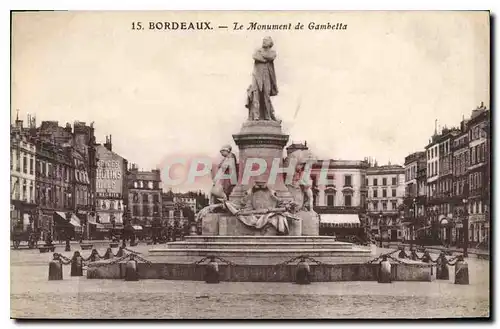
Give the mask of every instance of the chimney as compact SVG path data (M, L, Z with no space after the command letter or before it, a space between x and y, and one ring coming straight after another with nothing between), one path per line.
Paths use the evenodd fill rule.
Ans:
M19 109L17 109L16 112L17 112L16 114L15 127L21 129L23 128L23 120L19 120Z
M112 151L112 147L111 134L110 136L106 136L106 144L105 142L104 147L110 151Z

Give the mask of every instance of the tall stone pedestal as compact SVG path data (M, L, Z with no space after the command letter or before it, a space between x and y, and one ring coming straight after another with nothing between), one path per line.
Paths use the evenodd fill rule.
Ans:
M277 197L281 200L292 200L292 197L285 185L283 180L282 175L277 175L275 180L269 181L272 165L277 163L281 167L283 167L283 149L288 140L289 136L282 133L281 123L273 121L247 121L242 126L240 133L232 136L239 149L239 180L230 196L230 201L238 204L245 195L246 191L253 186L255 181L264 181L268 183L268 187L276 192ZM261 175L250 177L247 181L243 181L243 172L250 170L257 170L257 165L252 165L252 158L260 159L264 160L267 166L265 171Z

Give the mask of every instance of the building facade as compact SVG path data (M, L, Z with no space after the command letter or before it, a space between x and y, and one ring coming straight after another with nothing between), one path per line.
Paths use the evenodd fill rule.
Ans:
M53 234L54 238L61 238L68 234L77 237L89 238L88 224L95 215L95 193L93 189L92 168L95 167L93 125L88 126L83 122L75 121L73 127L68 122L65 127L59 126L58 121L43 121L39 127L31 130L31 137L36 140L37 150L37 180L39 184L37 188L40 212L44 228ZM74 232L67 232L68 223Z
M408 241L413 240L418 236L422 234L421 230L425 230L426 223L425 218L425 199L426 179L425 174L427 166L426 152L416 152L405 157L404 167L405 169L405 188L404 207L403 232L403 238Z
M105 145L98 144L96 147L97 160L96 181L96 200L97 204L96 208L97 216L97 229L104 231L111 229L118 229L123 228L127 210L128 199L126 171L129 163L122 157L112 151L112 145L110 140L107 136Z
M462 120L459 127L450 129L445 127L438 135L437 128L425 149L425 166L421 165L421 156L420 152L410 155L405 159L405 176L407 188L405 202L405 222L414 222L407 219L416 212L419 227L414 237L419 239L426 238L426 244L435 243L463 246L467 234L469 246L481 248L488 247L490 242L490 188L491 157L490 152L490 111L482 104L473 111L470 118ZM415 195L414 184L417 184L417 199L420 203L413 212ZM410 232L408 228L404 236L407 237ZM415 179L414 173L416 169L417 174ZM426 198L421 198L424 193Z
M467 204L469 217L469 240L473 246L481 244L489 244L490 236L490 216L489 201L490 197L488 189L490 187L489 182L489 145L487 140L490 123L490 111L482 104L478 108L473 111L470 119L467 125L467 129L469 141L468 185L469 189L468 202Z
M452 198L454 202L453 217L454 226L452 229L455 240L451 243L458 245L463 244L464 238L464 218L467 210L468 194L468 182L469 152L469 136L467 128L467 120L462 120L460 127L460 133L456 135L452 143L453 161L453 177Z
M313 166L311 171L314 211L320 216L320 234L336 235L339 237L343 235L349 236L358 235L361 233L355 233L352 229L362 228L365 223L365 218L367 191L365 183L366 181L366 172L368 165L367 161L334 160L319 160ZM326 182L322 182L320 175L324 175Z
M17 117L14 126L11 127L10 148L11 155L10 168L10 190L11 210L11 226L22 226L23 230L34 223L37 227L36 214L37 205L35 192L36 186L35 164L36 162L36 147L29 135L25 131L23 125L23 121Z
M153 225L161 225L161 221L163 217L162 204L162 188L161 183L160 170L157 169L149 171L140 171L134 163L128 170L127 176L128 196L128 206L130 210L130 214L133 225L142 226L146 231L150 231Z
M427 173L426 196L426 215L432 227L430 229L431 237L429 238L438 241L439 227L438 223L439 211L438 202L439 204L438 191L439 165L439 136L436 130L425 149L427 161Z
M446 244L454 244L456 241L456 231L452 230L453 214L455 204L455 200L453 197L453 155L452 146L456 136L460 134L460 131L455 128L450 129L444 128L438 138L439 148L439 171L437 183L437 197L431 202L437 206L438 213L438 217L437 221L433 221L433 225L439 225L436 229L439 232L438 237Z
M405 170L401 165L372 166L367 169L366 174L366 182L368 189L368 204L367 213L371 231L386 240L396 241L403 239L403 229L400 211L405 193Z

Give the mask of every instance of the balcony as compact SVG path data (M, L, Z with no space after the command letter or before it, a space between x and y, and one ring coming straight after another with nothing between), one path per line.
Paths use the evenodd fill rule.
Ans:
M351 206L353 207L345 206L314 206L314 211L318 213L319 214L330 214L332 213L337 214L335 213L342 214L357 214L363 212L363 210L361 207L357 207Z
M387 210L374 209L376 210L368 210L368 213L373 216L375 213L375 215L382 214L383 216L388 215L399 215L400 211L397 209L393 209Z

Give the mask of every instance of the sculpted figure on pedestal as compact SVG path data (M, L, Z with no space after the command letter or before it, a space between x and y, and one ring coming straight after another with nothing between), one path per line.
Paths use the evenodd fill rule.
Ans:
M249 112L248 120L252 121L259 120L267 120L278 121L275 116L273 107L270 96L276 96L278 92L276 77L274 66L274 61L276 57L276 52L272 49L273 45L273 41L270 37L266 37L263 41L262 47L256 50L253 55L254 63L254 68L252 76L252 82L247 91L247 102L245 106L248 108Z
M220 153L223 158L216 169L213 173L213 179L214 181L210 195L210 204L218 203L220 199L224 200L228 200L229 196L237 182L238 168L237 160L235 155L232 151L232 147L229 145L225 145L220 149Z
M313 201L312 182L310 175L311 167L305 167L307 166L311 166L314 159L311 153L308 151L297 150L285 159L285 166L287 167L291 165L295 167L294 174L291 178L285 177L285 182L287 182L287 187L294 198L295 204L296 202L301 210L309 211L313 211Z

